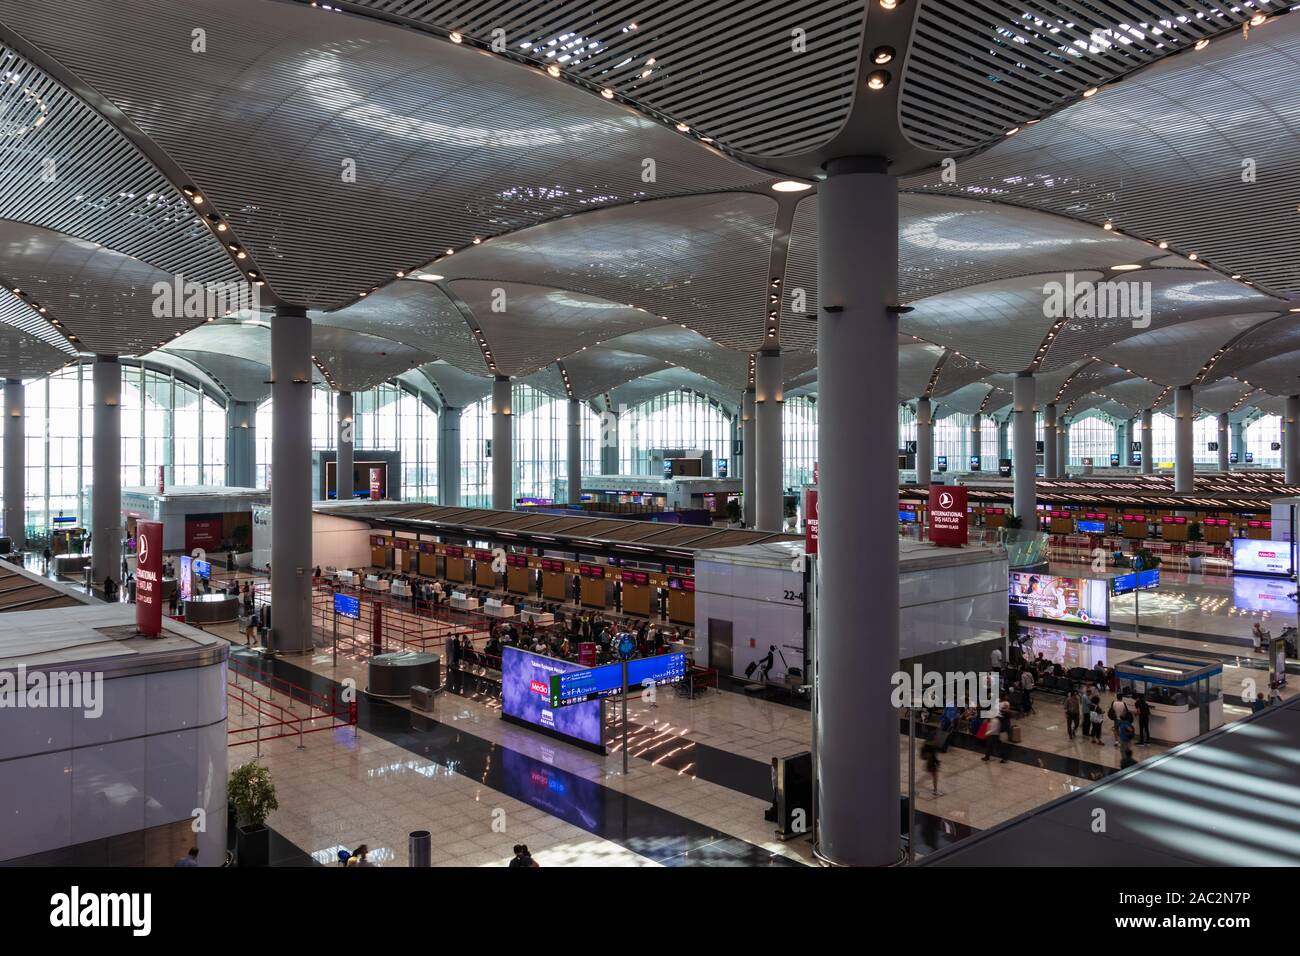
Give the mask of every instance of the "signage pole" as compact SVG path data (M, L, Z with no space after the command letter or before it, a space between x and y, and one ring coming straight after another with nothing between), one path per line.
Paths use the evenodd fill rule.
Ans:
M1139 626L1140 584L1140 571L1135 579L1134 593L1135 601L1135 610L1134 633L1135 639L1139 637Z
M337 650L339 618L337 606L335 603L333 615L333 657L332 666L337 668Z
M627 706L628 684L628 666L625 659L622 663L622 740L623 774L626 778L629 771L628 756L628 727Z

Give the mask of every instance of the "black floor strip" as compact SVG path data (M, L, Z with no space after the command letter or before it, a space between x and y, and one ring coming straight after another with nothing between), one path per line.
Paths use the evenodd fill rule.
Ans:
M663 865L799 866L800 862L767 850L524 754L388 702L361 695L357 705L360 728L425 758ZM235 646L231 652L301 686L326 694L341 686L330 679L282 659L266 659Z

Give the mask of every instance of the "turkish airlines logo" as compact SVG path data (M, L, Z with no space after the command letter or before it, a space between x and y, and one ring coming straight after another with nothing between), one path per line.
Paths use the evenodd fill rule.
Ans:
M138 559L140 563L147 563L149 559L149 538L142 533L139 538L138 551Z
M939 495L939 504L942 509L951 509L954 503L953 497L951 493L944 492Z

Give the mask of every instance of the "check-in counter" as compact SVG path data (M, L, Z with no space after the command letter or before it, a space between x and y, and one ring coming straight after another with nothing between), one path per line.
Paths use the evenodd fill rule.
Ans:
M485 615L498 618L511 618L515 616L516 612L515 607L498 599L489 598L484 605L482 610Z
M55 555L52 559L53 570L57 576L72 577L80 576L89 565L91 560L91 554L70 554L66 553Z
M512 554L507 556L507 588L511 593L526 595L533 593L534 589L534 575L532 570L528 565L527 555Z
M538 626L545 627L553 625L555 621L553 614L549 612L545 612L534 608L525 608L520 614L521 620L526 622L531 621Z
M606 566L598 564L582 564L579 568L581 583L580 593L582 606L604 610L612 605L613 582L606 575Z
M391 595L395 597L409 598L413 595L411 587L408 583L400 581L392 582L391 589Z
M566 571L564 561L559 559L542 558L540 563L542 570L542 594L545 599L560 602L567 602L570 595L569 575Z
M393 549L385 547L379 547L371 546L371 559L370 563L372 567L388 569L392 566L392 561Z
M479 549L475 553L475 562L474 581L477 586L494 590L500 586L499 576L492 566L493 552Z
M469 611L474 611L479 610L480 604L479 599L466 596L463 592L453 592L448 602L451 607L458 610Z
M348 586L356 586L358 582L358 575L350 571L339 571L336 576L339 583Z
M439 577L438 560L438 556L432 551L427 551L421 550L418 554L418 560L417 564L418 572L421 576L430 577Z
M384 593L390 591L390 583L388 580L379 578L373 575L368 575L365 580L365 589L375 591L380 593Z
M669 620L675 623L687 624L693 627L695 623L695 603L694 582L693 578L678 578L674 577L669 579L668 599L669 611Z

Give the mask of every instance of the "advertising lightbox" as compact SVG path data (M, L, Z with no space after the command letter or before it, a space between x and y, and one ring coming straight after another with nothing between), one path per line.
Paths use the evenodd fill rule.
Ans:
M1009 603L1023 618L1092 627L1108 628L1109 589L1107 580L1056 576L1027 572L1009 572Z
M586 670L581 665L540 655L508 646L503 648L502 667L502 716L604 753L603 720L603 701L597 700L566 707L552 707L550 701L551 677Z
M1233 567L1234 573L1289 577L1292 572L1291 544L1289 542L1241 538L1234 538L1233 543Z

